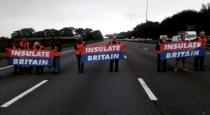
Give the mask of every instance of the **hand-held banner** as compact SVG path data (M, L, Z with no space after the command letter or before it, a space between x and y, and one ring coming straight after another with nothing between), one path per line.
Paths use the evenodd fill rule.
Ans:
M124 45L120 44L119 45L115 44L117 45L104 45L92 46L88 46L83 49L82 54L82 62L91 62L98 61L115 60L123 60L124 58L125 50Z
M27 50L13 49L9 49L7 50L8 64L14 65L29 66L53 66L54 51L40 50Z
M205 54L205 49L206 48L202 47L202 43L201 42L189 41L186 41L182 42L175 42L161 43L160 46L160 52L161 52L160 54L161 60L175 59L180 58L187 58L191 57L204 56Z

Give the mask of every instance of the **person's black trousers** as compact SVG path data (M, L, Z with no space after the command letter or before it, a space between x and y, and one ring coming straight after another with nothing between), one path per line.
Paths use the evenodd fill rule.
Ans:
M157 57L157 71L160 72L166 72L167 70L167 61L165 60L161 60L160 58L160 54L158 54Z
M200 70L204 70L204 64L205 56L200 56L195 58L194 66L194 70L197 71L200 69Z
M76 55L78 62L78 71L79 73L83 73L84 71L84 64L85 63L81 62L81 55Z
M115 72L116 72L120 71L118 70L119 66L119 60L111 60L110 63L110 72L113 72L113 67L115 62Z

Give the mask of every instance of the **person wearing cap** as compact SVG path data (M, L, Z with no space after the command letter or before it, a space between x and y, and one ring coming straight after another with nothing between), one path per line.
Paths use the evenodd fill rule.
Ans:
M200 71L198 70L202 71L205 71L204 66L205 56L197 56L199 57L195 57L194 68L195 71ZM200 35L195 41L201 42L203 48L206 48L207 42L207 40L205 36L205 32L203 30L202 32L201 30Z
M167 41L167 36L165 35L161 35L159 40L156 44L156 49L155 47L157 54L157 72L166 72L167 70L167 61L165 60L161 60L160 52L161 54L160 49L160 44L162 43L166 43Z
M112 60L110 61L109 72L113 72L113 66L115 63L115 72L119 72L119 61L117 58L116 60ZM117 41L117 37L115 34L112 39L108 44L108 45L112 45L121 44L119 43L121 42Z
M180 59L176 59L175 68L174 67L174 72L177 72L178 70L178 66L181 60L182 64L182 71L187 72L188 70L186 67L186 58L178 58ZM182 42L186 41L185 38L186 40L186 35L184 34L185 35L181 35L180 39L178 41Z
M42 43L39 42L35 42L33 48L33 50L44 50L44 46L40 44ZM38 74L42 73L43 75L44 71L44 66L36 66L36 74Z
M78 65L78 73L84 73L84 64L81 60L82 51L85 47L86 45L84 41L83 41L81 36L78 36L78 38L76 42L74 47L76 56L77 57Z

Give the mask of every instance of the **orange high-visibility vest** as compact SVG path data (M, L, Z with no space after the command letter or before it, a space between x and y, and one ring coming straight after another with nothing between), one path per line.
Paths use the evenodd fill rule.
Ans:
M28 42L21 42L23 41L19 42L19 44L22 49L30 49L30 43Z
M77 55L81 55L83 48L84 50L85 44L84 42L80 44L76 44L76 49L75 54Z
M205 37L201 38L203 37L198 37L198 41L202 43L202 47L206 47L207 43L207 39Z
M54 56L57 57L61 56L60 55L60 52L56 50L58 50L58 47L56 45L54 49L55 51L54 52Z

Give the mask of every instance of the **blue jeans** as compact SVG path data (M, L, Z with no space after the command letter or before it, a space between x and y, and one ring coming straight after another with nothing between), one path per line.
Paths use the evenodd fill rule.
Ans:
M54 57L54 72L56 73L60 73L61 72L60 61L60 56L56 56L58 57Z

